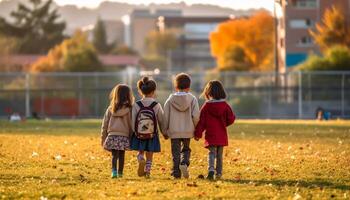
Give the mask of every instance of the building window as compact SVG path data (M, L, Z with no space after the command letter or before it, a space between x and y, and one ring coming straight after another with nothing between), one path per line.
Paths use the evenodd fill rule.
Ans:
M292 21L291 19L289 23L291 28L310 28L313 24L312 20L308 19L293 19Z
M293 6L299 8L317 8L317 0L293 0L292 3Z
M306 47L311 46L313 45L313 41L311 37L309 36L305 36L301 38L298 42L298 46Z
M219 23L186 23L184 27L185 35L186 38L191 39L208 39L209 35L209 33L215 30L218 24Z

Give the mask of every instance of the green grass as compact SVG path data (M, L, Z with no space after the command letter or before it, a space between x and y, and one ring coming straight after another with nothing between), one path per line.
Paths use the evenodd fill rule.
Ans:
M206 175L207 161L207 151L203 146L203 141L191 143L192 155L190 170L191 178L187 180L174 180L170 177L171 161L170 146L169 141L162 140L162 152L155 155L151 179L138 178L136 174L137 162L135 157L136 152L127 152L125 171L122 179L110 179L110 155L100 147L99 132L100 120L78 120L62 121L29 121L21 123L10 123L0 120L0 199L35 198L46 197L50 199L176 199L269 199L350 199L350 121L317 122L313 121L281 121L255 120L239 121L229 129L230 135L230 146L225 148L224 159L224 175L222 181L209 181L197 179L198 175ZM55 159L58 155L63 157L59 160Z

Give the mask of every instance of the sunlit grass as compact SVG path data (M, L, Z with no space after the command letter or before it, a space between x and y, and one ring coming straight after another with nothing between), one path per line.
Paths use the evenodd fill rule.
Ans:
M222 180L213 182L197 179L198 175L206 175L207 161L207 150L203 148L202 141L198 142L192 141L191 178L187 180L174 180L170 178L171 158L169 141L162 140L162 152L155 155L151 179L137 178L136 171L137 163L135 157L135 152L127 152L126 163L124 178L114 180L110 179L110 155L100 147L99 134L100 120L77 120L75 121L28 121L24 123L16 123L0 122L0 198L7 199L27 198L70 199L103 199L107 198L122 199L195 199L200 198L207 199L211 198L224 199L238 198L242 199L264 199L268 198L285 199L327 199L331 198L344 199L349 199L350 193L350 121L342 121L321 122L313 121L295 121L247 120L239 121L230 128L230 146L225 149L224 164L224 176Z

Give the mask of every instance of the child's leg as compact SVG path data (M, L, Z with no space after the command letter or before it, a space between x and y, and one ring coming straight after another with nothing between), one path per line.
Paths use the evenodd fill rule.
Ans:
M171 145L172 157L173 163L172 176L174 176L175 178L179 178L181 177L180 168L179 170L180 161L181 143L180 139L171 139Z
M151 170L153 157L153 152L146 152L146 163L145 170L146 174L149 174Z
M181 139L182 145L181 155L182 159L181 161L180 168L181 174L182 174L184 178L189 178L189 174L188 167L190 164L190 156L191 152L190 145L190 139L188 138L183 138L185 139Z
M119 150L118 153L119 153L119 157L118 174L121 175L123 174L124 164L125 155L125 151L121 150Z
M137 172L140 177L145 175L145 167L146 163L144 157L144 151L139 151L138 155L137 156L138 163L139 163Z
M216 165L216 174L218 178L219 176L219 179L222 175L223 163L223 146L218 146L217 149Z
M191 153L190 144L190 138L184 138L186 139L182 139L182 146L181 155L182 159L181 161L181 165L185 165L189 166L190 164L190 157Z
M216 156L217 152L217 147L215 146L210 146L209 148L208 163L208 171L210 172L214 172L215 170L215 161L217 154Z
M137 157L138 160L140 160L144 159L144 151L139 151Z
M113 149L112 152L112 169L113 171L117 171L117 163L118 155L118 151Z

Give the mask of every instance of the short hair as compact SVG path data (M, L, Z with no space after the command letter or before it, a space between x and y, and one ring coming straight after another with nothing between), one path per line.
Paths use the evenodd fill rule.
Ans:
M150 77L144 77L138 81L137 84L138 90L142 93L140 94L146 95L150 94L155 91L157 86L155 81L150 79L148 78Z
M225 99L227 96L223 86L221 82L217 80L212 80L208 82L203 91L201 96L204 96L208 101L210 98L210 97L216 100Z
M179 73L181 74L177 74L175 78L174 84L177 89L186 89L190 88L191 84L191 79L189 75L185 73Z

